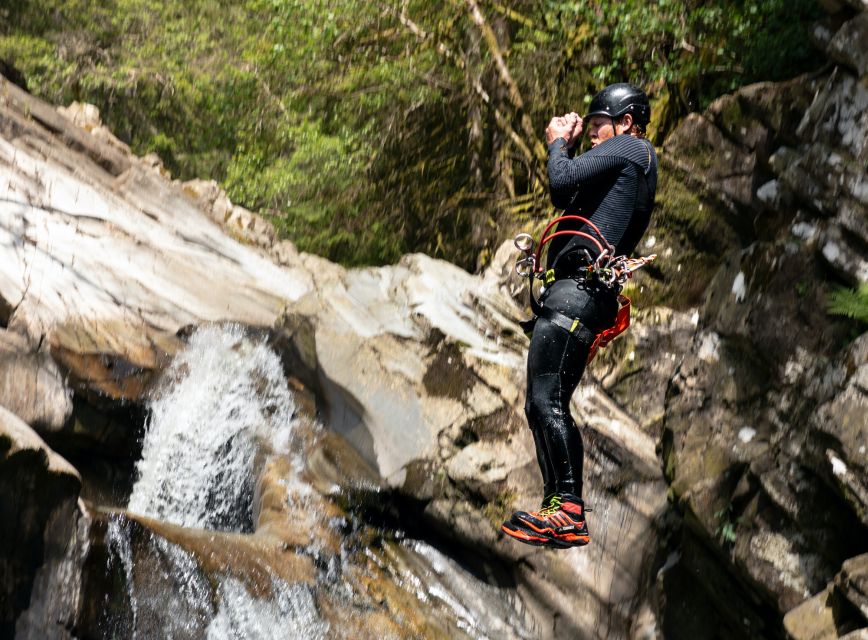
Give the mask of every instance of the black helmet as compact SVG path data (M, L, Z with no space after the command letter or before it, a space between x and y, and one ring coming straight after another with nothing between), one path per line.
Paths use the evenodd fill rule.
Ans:
M606 87L594 96L591 102L588 113L585 118L597 115L604 115L612 118L616 118L628 113L632 115L634 123L638 125L643 129L650 121L650 106L648 98L644 91L637 86L627 83L616 83Z

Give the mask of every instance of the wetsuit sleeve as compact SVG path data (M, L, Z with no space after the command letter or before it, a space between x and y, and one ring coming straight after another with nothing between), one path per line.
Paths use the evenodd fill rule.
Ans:
M554 206L560 209L565 209L580 195L583 189L600 177L611 171L623 168L628 159L620 155L606 155L588 152L573 158L569 157L565 139L561 138L548 145L548 174L551 199Z

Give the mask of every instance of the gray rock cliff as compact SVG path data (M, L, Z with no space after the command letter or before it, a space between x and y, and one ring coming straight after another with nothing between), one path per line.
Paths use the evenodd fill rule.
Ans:
M440 608L426 619L395 576L426 575L407 547L387 544L358 555L332 522L352 519L345 502L374 505L380 516L449 543L454 554L509 592L506 600L521 613L512 632L546 638L859 638L867 634L865 555L868 551L868 345L862 324L826 314L826 298L836 286L868 282L868 89L865 60L866 6L834 3L837 28L816 33L832 64L814 75L745 87L684 120L662 148L660 207L645 244L661 254L660 267L638 277L629 290L639 307L631 330L600 355L573 400L573 412L584 428L592 545L560 553L522 547L498 533L502 518L541 499L535 456L523 416L525 340L520 331L522 284L511 275L512 249L506 243L480 276L419 254L383 268L344 269L277 239L268 222L235 204L211 181L173 182L155 157L138 158L99 124L98 114L84 104L56 111L0 78L0 406L0 509L4 513L0 631L16 629L24 638L81 628L88 638L103 634L93 598L109 587L95 578L108 553L107 530L117 512L125 519L132 553L155 566L178 561L166 541L190 555L202 580L227 571L256 592L264 574L320 584L319 566L340 567L372 634L451 636L463 627ZM287 379L328 432L306 451L323 546L313 554L286 498L279 463L261 471L260 517L252 533L207 534L115 511L125 496L108 497L118 461L134 462L146 404L169 364L198 325L237 322L265 333L283 358ZM325 618L358 633L367 624L341 611L336 593L323 588L317 604ZM159 572L112 573L127 588L154 589ZM125 624L146 624L129 616L130 603L117 605ZM196 615L213 615L212 606L199 602ZM75 461L77 471L39 436ZM148 620L168 624L157 607Z

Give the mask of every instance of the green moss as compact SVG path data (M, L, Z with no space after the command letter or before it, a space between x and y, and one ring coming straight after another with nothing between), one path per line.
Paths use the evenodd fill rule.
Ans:
M716 205L711 197L687 183L674 171L662 171L658 188L657 199L658 206L655 212L655 220L658 228L680 235L702 250L717 252L722 248L731 244L736 240L734 232L726 223L726 214ZM714 160L708 159L708 165L712 164ZM700 161L702 157L696 158L690 159Z
M728 96L722 99L721 110L717 117L718 123L723 129L732 132L737 131L743 126L749 122L751 118L750 114L745 112L740 100L734 96Z
M498 493L494 499L486 503L483 508L483 514L496 530L499 530L500 525L510 517L515 507L517 496L514 491L507 490Z
M640 272L625 292L640 307L661 304L681 309L696 305L718 267L720 256L738 244L738 238L727 222L728 216L712 197L686 183L676 171L661 171L657 195L657 205L646 237L655 237L654 252L658 253L658 260ZM639 251L645 251L640 244Z

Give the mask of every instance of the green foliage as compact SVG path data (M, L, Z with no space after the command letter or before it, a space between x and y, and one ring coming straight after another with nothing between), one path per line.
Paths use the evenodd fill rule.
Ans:
M864 283L855 289L851 289L841 288L833 292L829 297L828 312L835 315L841 315L855 319L863 323L868 324L868 284Z
M517 497L514 491L507 490L497 494L492 501L486 502L483 508L483 514L490 523L491 521L493 528L499 528L501 523L509 518L514 508Z
M730 544L734 543L736 541L737 537L735 529L735 524L731 522L725 522L719 529L718 534L722 542Z
M0 59L21 71L31 91L57 104L79 99L98 105L105 123L137 153L157 152L175 177L215 177L235 202L265 214L301 248L351 265L388 262L409 251L423 251L472 268L514 228L551 215L545 186L542 130L552 114L582 110L592 94L606 83L628 79L647 87L653 99L657 141L687 112L746 82L792 76L813 63L806 33L818 10L813 0L739 0L575 3L562 0L535 0L372 3L361 0L163 0L24 0L0 0Z
M725 508L715 512L714 516L718 521L718 525L715 535L720 541L722 545L733 545L737 539L737 527L740 522L740 518L733 519L733 506L730 502Z
M703 109L716 97L753 81L784 79L815 64L815 53L810 43L808 28L822 13L814 0L769 0L762 2L747 0L674 1L620 0L599 3L547 2L547 38L560 33L565 45L556 59L560 64L558 76L579 86L576 97L587 103L595 90L606 84L627 79L648 88L654 104L657 141L687 111Z

